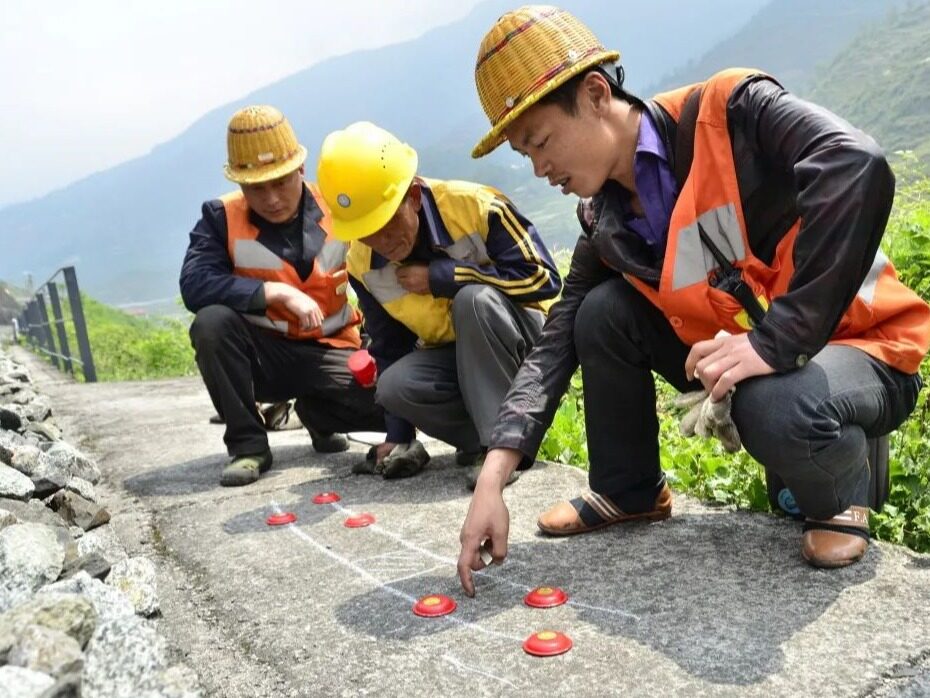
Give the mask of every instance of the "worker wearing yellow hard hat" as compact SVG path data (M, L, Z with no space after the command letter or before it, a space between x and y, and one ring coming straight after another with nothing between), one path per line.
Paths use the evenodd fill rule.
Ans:
M347 261L350 280L358 296L378 368L377 402L386 409L387 437L355 471L377 473L397 449L410 454L408 475L422 469L426 455L415 439L415 428L457 447L461 465L480 463L501 401L521 361L538 338L549 302L558 295L562 282L551 257L533 225L497 190L475 183L430 179L418 175L416 150L373 123L359 122L328 135L322 145L317 174L321 193L332 214L332 235L351 244Z
M562 299L555 305L535 351L521 367L504 402L462 534L459 573L466 591L473 594L471 571L484 567L479 548L488 538L495 560L506 556L507 511L500 488L517 464L532 461L574 371L581 364L592 490L542 513L538 526L547 535L576 534L627 521L664 519L671 514L672 498L660 466L654 370L681 391L705 390L698 416L706 430L724 437L732 449L741 443L765 467L780 493L791 494L794 514L806 520L800 553L812 566L839 567L860 560L868 545L868 506L882 503L868 493L880 488L881 436L896 428L914 408L920 381L916 370L930 343L930 308L900 282L878 246L892 202L894 177L873 140L830 113L793 97L774 79L757 70L728 69L702 82L642 101L626 91L618 52L605 48L589 28L569 13L552 6L526 6L502 15L482 40L474 69L478 95L491 126L472 151L479 158L505 142L532 162L534 172L568 195L578 196L582 231Z
M307 155L286 118L274 107L259 105L243 108L234 114L228 124L226 177L239 185L239 190L203 204L201 218L193 228L179 279L184 305L195 315L190 333L201 375L225 428L224 440L231 458L221 474L221 485L234 486L250 484L272 465L272 455L257 402L283 402L295 397L296 412L309 431L314 448L321 453L347 450L346 430L383 430L383 412L374 402L374 391L354 381L347 365L348 357L360 347L359 314L347 301L346 244L332 234L330 216L315 184L304 181L304 165Z

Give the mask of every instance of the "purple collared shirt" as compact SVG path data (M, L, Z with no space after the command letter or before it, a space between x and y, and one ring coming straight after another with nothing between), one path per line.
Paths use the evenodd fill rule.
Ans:
M645 240L658 254L664 250L671 215L678 195L677 183L668 162L666 149L648 112L643 111L641 118L637 144L634 156L634 179L639 199L645 215L641 218L633 212L628 197L621 201L621 206L624 212L624 224Z

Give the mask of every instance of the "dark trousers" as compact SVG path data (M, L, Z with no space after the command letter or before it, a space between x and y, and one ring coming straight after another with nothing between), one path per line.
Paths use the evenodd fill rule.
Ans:
M853 505L868 505L867 439L886 434L899 426L913 410L921 383L918 375L903 374L857 349L840 345L828 345L802 368L788 373L757 377L739 383L734 394L732 416L747 451L765 467L778 474L793 493L804 515L827 519ZM591 490L614 497L619 505L632 511L648 509L663 481L660 465L654 370L680 391L701 389L701 383L685 379L684 362L691 348L680 340L663 314L623 279L612 279L593 289L582 302L575 320L575 346L582 367Z
M256 408L256 402L276 402L296 398L295 408L304 426L324 434L349 431L384 431L383 411L374 403L374 389L359 387L346 365L352 350L335 348L313 341L295 341L259 328L246 321L238 312L221 305L212 305L198 311L190 329L190 336L202 377L215 407L226 423L224 438L229 454L233 456L260 453L268 448L267 434Z
M466 286L455 295L452 305L452 316L456 342L441 347L418 349L404 356L387 369L378 381L377 399L389 412L405 419L427 434L465 451L474 452L486 446L501 404L521 363L539 336L544 319L543 312L517 306L499 291L489 286L477 284Z

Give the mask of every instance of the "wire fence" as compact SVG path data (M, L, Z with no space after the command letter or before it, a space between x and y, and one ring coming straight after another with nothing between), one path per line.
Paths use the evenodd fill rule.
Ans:
M48 357L56 368L75 375L75 364L79 365L86 382L96 382L97 378L75 270L72 265L60 269L38 288L33 296L26 302L20 315L14 322L14 340L18 341L19 334L23 336L34 350ZM78 357L72 354L69 333L78 346ZM61 288L65 291L68 304L63 310L60 293Z

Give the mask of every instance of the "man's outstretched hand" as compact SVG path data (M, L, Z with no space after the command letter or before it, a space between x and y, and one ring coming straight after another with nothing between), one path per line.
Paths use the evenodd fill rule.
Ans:
M482 570L487 566L481 555L482 548L491 555L493 564L501 564L506 556L509 531L509 512L503 499L502 493L506 482L521 460L521 453L510 449L491 449L487 454L460 535L461 549L457 567L459 576L464 592L471 598L475 593L473 572Z

